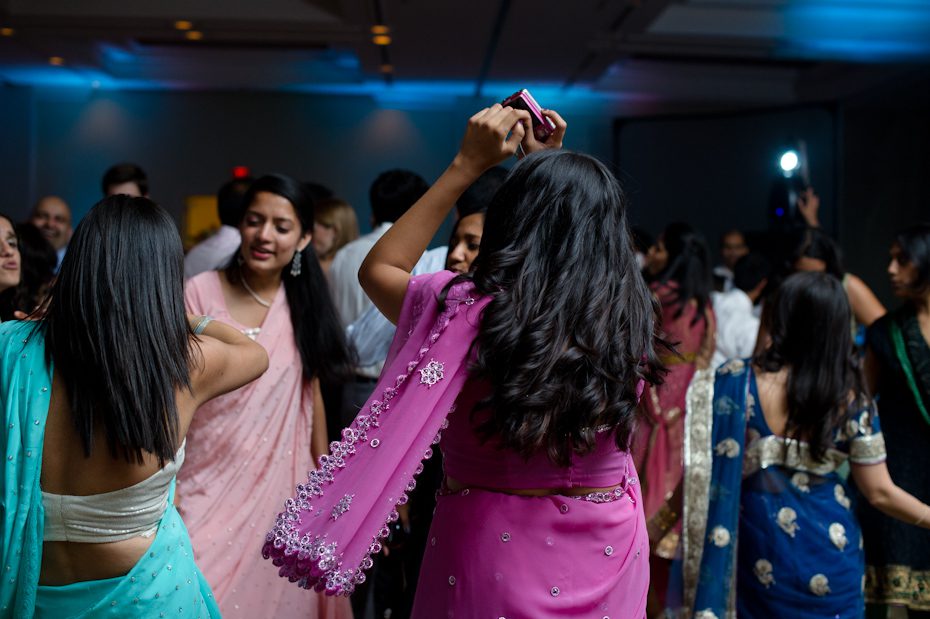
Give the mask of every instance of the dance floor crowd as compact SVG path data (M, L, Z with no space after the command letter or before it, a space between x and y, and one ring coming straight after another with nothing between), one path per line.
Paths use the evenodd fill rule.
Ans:
M432 185L413 171L393 168L370 184L371 232L360 236L356 209L322 184L277 174L230 179L216 194L221 228L185 253L177 227L138 164L116 164L102 176L102 199L75 225L65 200L46 195L22 223L0 214L0 399L4 410L1 617L547 618L798 618L930 617L930 222L916 222L883 240L896 307L886 309L864 280L845 270L842 249L820 226L815 188L800 191L790 224L766 232L730 230L711 245L696 220L645 231L611 169L589 155L561 148L569 124L554 110L542 110L550 130L533 132L529 113L497 104L468 118L461 149ZM455 223L450 238L434 239L450 213Z

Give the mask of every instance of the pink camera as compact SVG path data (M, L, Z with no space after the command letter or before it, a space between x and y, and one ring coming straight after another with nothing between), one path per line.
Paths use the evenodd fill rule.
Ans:
M522 89L504 100L500 105L528 111L531 115L534 134L537 141L545 141L556 129L555 124L548 118L543 115L540 107L528 90Z

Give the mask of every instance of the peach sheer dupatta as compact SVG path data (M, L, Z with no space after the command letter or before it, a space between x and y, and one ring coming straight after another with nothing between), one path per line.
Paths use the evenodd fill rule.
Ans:
M440 293L455 275L448 271L411 278L386 365L372 396L351 425L343 431L341 441L330 443L331 455L321 457L318 470L310 471L307 482L297 486L296 496L289 498L268 535L261 554L279 567L279 574L302 587L337 595L349 595L365 578L364 571L372 566L371 555L381 550L381 540L389 534L388 524L398 518L396 507L404 504L436 441L467 377L471 345L478 331L479 315L491 297L475 298L470 281L450 287L444 304L439 304Z

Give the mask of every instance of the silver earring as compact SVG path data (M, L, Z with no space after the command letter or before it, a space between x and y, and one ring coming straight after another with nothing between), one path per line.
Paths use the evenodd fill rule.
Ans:
M294 254L291 266L290 272L291 276L296 277L300 275L302 266L301 263L301 251L298 249Z

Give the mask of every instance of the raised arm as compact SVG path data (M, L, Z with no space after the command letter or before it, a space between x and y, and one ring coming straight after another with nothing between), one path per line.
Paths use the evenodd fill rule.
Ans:
M849 274L847 276L846 289L850 304L856 319L859 323L867 327L885 314L887 310L878 299L865 282L855 275Z
M482 110L470 118L460 150L446 170L425 194L384 234L368 254L359 271L359 280L366 293L378 309L393 323L397 321L406 291L411 271L461 194L487 169L513 155L526 132L520 120L530 123L529 112L496 105Z
M191 376L194 400L199 405L217 396L234 390L258 378L267 370L269 362L267 353L263 347L236 329L219 321L210 321L203 329L193 345L193 365ZM203 317L190 316L192 327L197 327Z
M930 507L895 484L891 478L885 462L875 464L851 464L851 474L858 488L869 503L875 508L889 516L910 524L918 525L924 528L930 528Z

